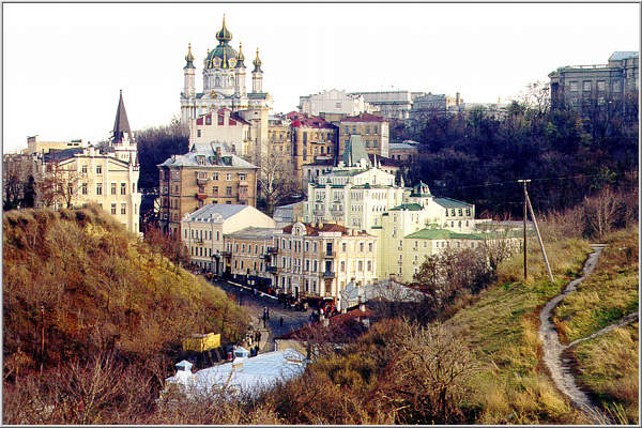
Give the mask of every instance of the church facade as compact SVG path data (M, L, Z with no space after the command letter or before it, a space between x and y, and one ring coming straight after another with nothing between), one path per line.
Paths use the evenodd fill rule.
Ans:
M197 93L195 59L190 44L185 58L183 91L181 93L181 119L184 124L193 128L192 122L208 114L226 109L237 115L249 123L249 135L241 150L247 148L247 153L236 153L260 165L260 158L267 155L268 145L268 117L273 105L272 96L263 90L263 70L258 48L252 64L251 79L251 88L246 87L247 71L242 45L237 50L231 46L232 34L227 28L224 15L221 29L216 34L217 46L208 50L203 60L202 79L202 91Z

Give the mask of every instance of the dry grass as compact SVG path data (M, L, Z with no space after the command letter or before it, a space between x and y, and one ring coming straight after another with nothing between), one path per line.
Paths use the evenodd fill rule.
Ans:
M625 418L628 424L639 425L639 369L638 365L639 351L638 322L634 324L616 329L604 335L576 345L575 353L578 361L579 375L581 382L593 392L605 408L614 409L621 408L618 418L621 420Z
M538 248L532 246L529 255L529 278L525 283L522 279L522 257L519 253L499 266L499 285L482 292L479 300L469 308L455 315L447 324L459 327L473 345L479 360L484 364L473 381L475 389L479 392L477 405L482 409L477 423L491 424L582 423L581 415L570 406L541 369L539 363L540 345L537 333L539 308L548 300L559 293L564 285L579 272L590 250L586 242L578 240L568 240L546 245L555 280L554 285L548 282L544 266Z

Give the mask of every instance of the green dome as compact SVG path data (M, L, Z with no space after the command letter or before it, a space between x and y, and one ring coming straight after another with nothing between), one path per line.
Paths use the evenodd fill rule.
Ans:
M236 67L238 53L227 43L232 39L232 34L226 27L224 15L222 27L216 34L216 38L219 42L219 45L213 50L208 52L206 59L204 60L205 68L209 69L214 68L228 69Z

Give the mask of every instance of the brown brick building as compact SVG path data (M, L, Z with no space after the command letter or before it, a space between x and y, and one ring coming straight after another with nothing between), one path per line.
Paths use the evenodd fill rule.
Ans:
M213 148L203 145L194 145L189 153L182 155L176 155L159 165L160 197L160 224L163 229L173 234L180 231L180 222L184 215L192 212L208 204L234 204L256 206L257 173L258 167L233 154L225 152L220 146Z

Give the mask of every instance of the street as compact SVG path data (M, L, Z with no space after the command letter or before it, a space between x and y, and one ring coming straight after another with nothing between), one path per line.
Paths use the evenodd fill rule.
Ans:
M283 303L273 298L261 295L260 293L255 295L252 290L233 285L221 280L214 280L210 282L215 286L220 288L235 299L237 303L245 308L251 314L252 324L255 329L262 332L261 340L259 345L260 351L265 352L274 351L273 337L278 337L291 331L296 330L304 326L308 321L309 316L314 311L310 310L305 312L288 309L284 309ZM269 312L269 319L265 321L265 326L262 318L265 310L266 307ZM284 320L281 326L281 318Z

